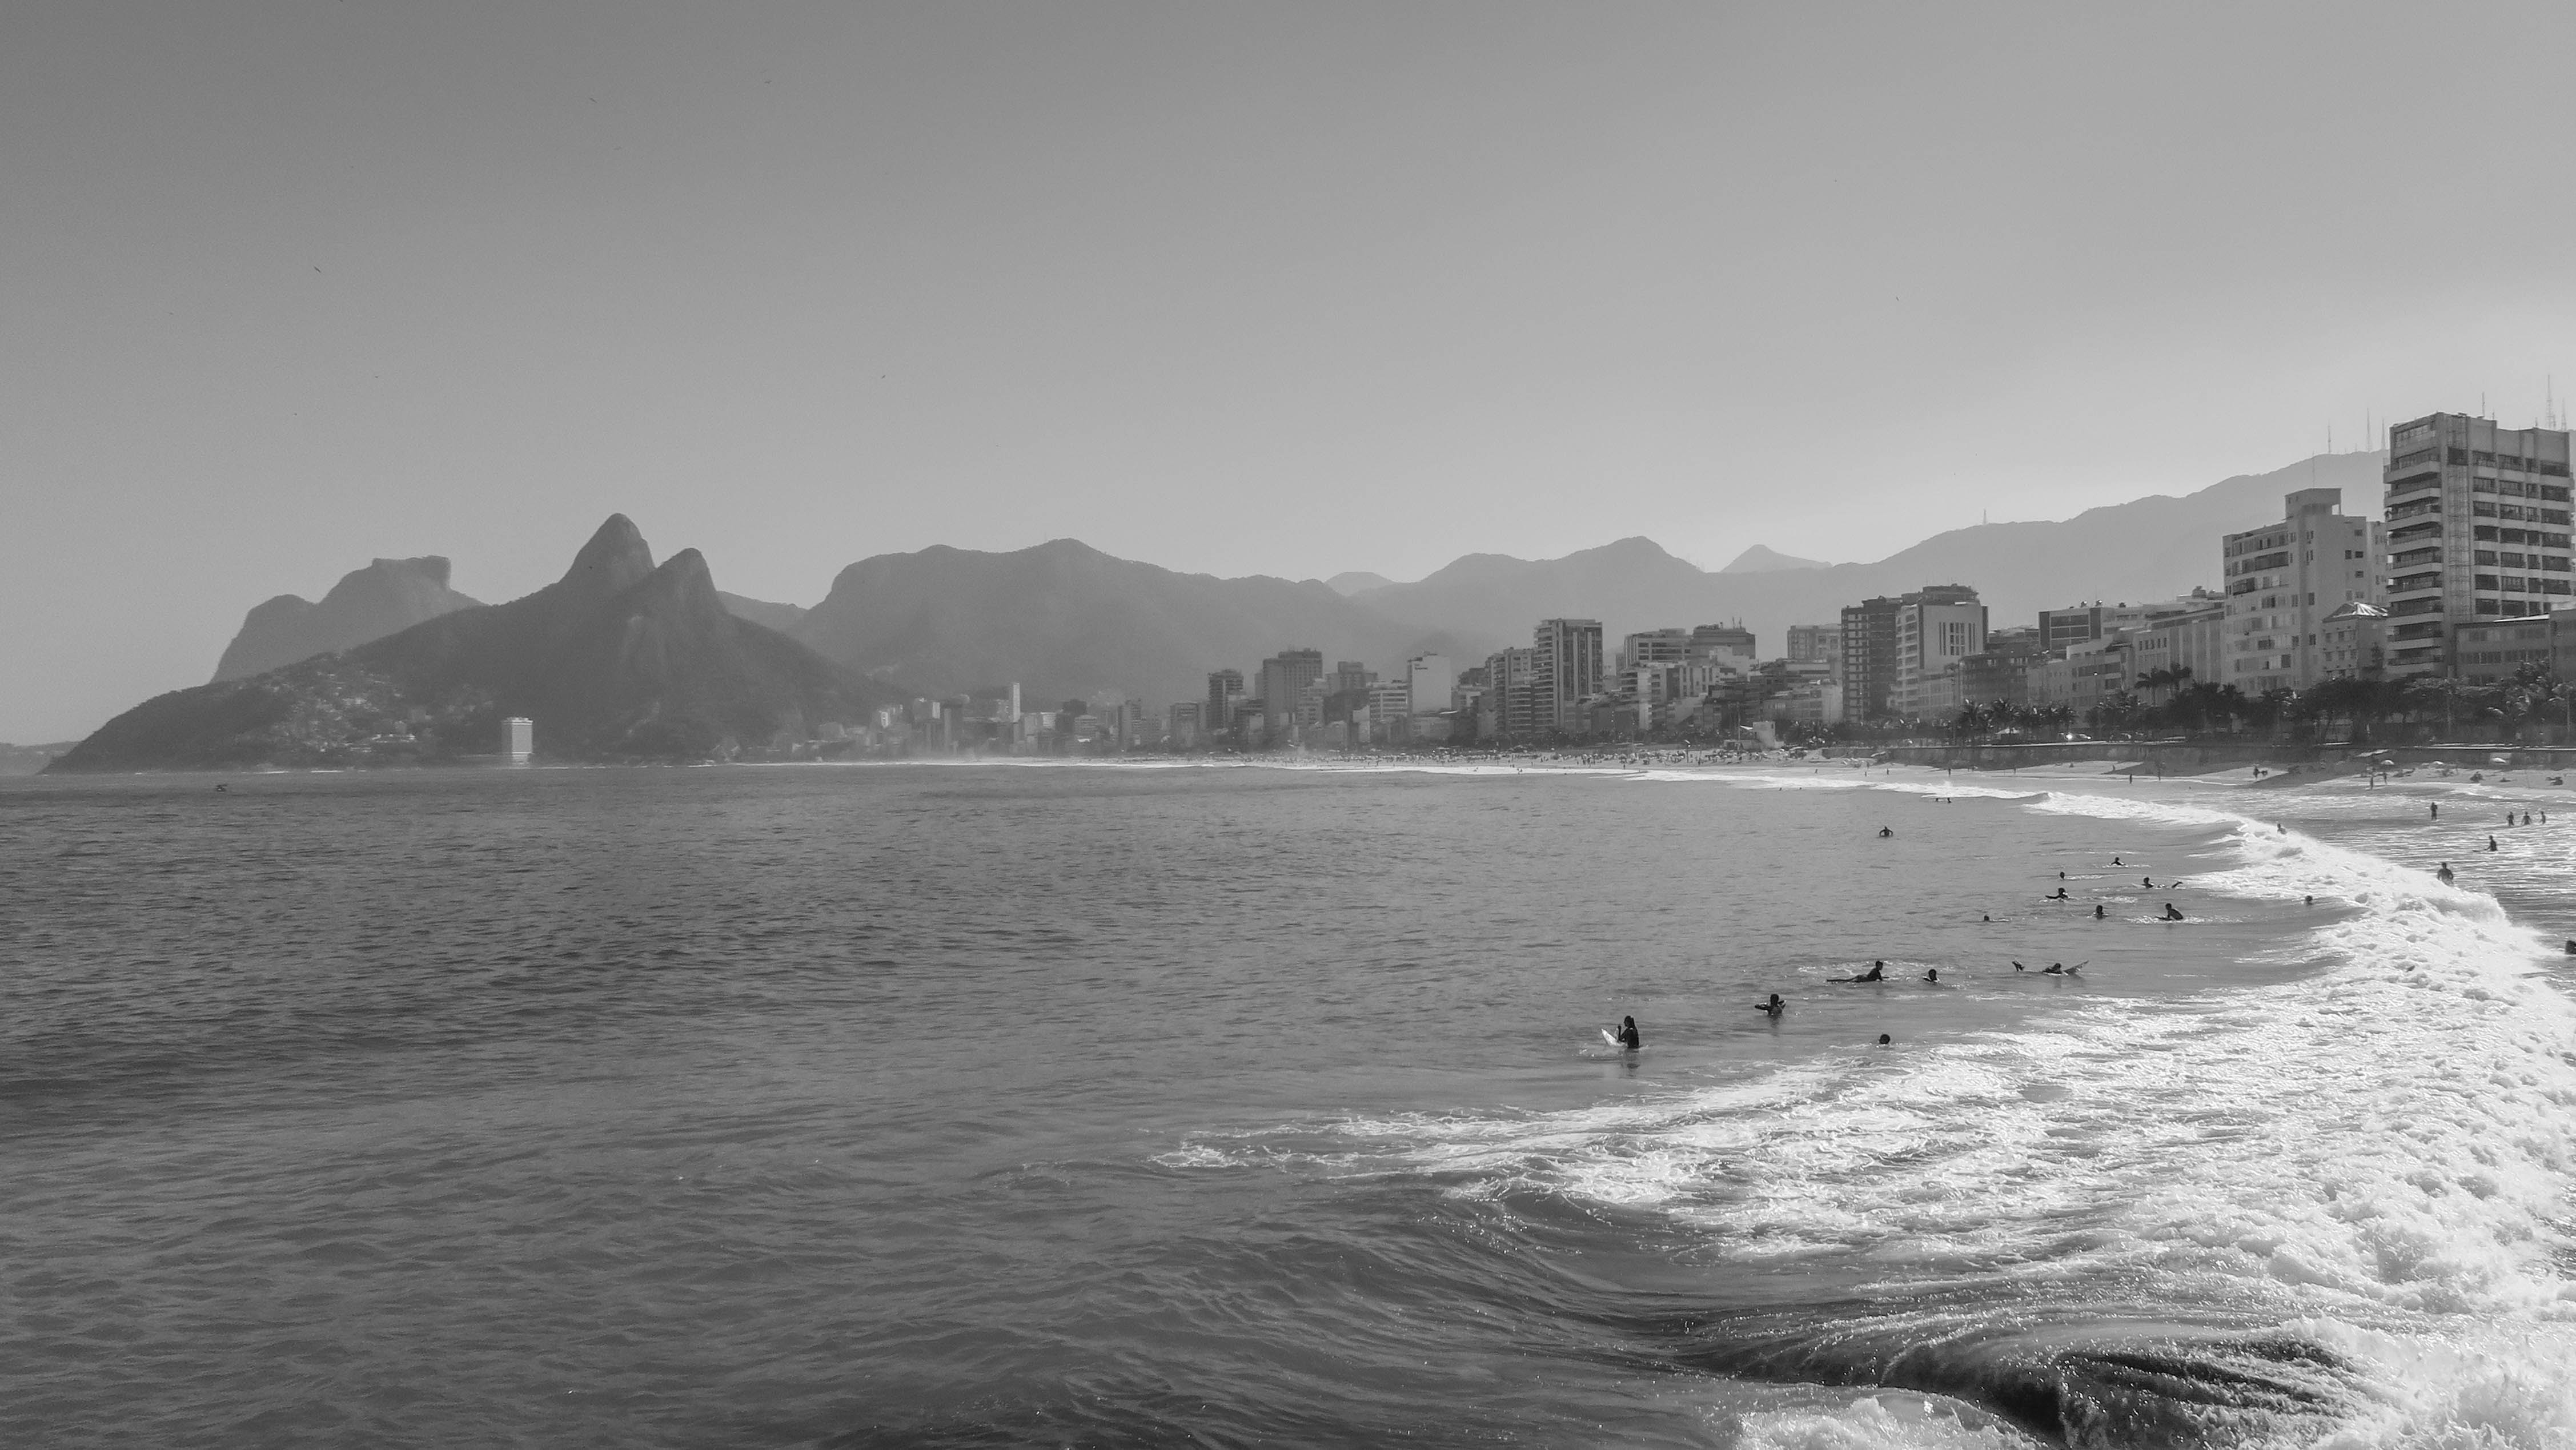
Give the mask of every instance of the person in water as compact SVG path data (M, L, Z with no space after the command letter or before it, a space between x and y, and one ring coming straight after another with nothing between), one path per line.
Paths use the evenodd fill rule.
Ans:
M2438 820L2439 808L2438 803L2429 803L2428 808L2431 820Z
M2454 879L2454 871L2448 866L2447 861L2442 861L2437 864L2436 874L2438 878L2447 882Z
M1937 967L1928 969L1923 978L1925 982L1938 984L1939 979L1939 973Z
M2043 898L2044 900L2057 901L2063 901L2071 899L2065 887L2061 886L2056 892Z
M1890 1034L1881 1033L1877 1040L1877 1045L1884 1046L1892 1045L1892 1038Z
M2145 889L2154 889L2154 884L2150 875L2142 877L2142 887Z
M1991 917L1990 913L1981 913L1981 922L1991 924Z
M1883 826L1877 834L1879 838L1883 839L1892 838L1893 834L1892 829Z
M1769 1017L1775 1020L1781 1016L1785 1008L1785 1001L1779 993L1773 992L1767 1001L1755 1004L1755 1009L1763 1012Z
M1829 979L1839 983L1872 983L1884 981L1884 960L1876 960L1868 972L1847 977Z
M2012 965L2017 973L2028 971L2025 965L2017 960L2013 960Z
M1633 1016L1625 1016L1617 1036L1618 1044L1625 1050L1635 1050L1641 1047L1641 1035Z
M2162 919L2169 922L2182 921L2187 918L2171 903L2167 902L2164 906Z
M2120 856L2115 855L2112 862L2115 867L2123 865L2123 862Z
M2078 974L2083 963L2079 963L2072 967L2068 967L2060 963L2052 963L2050 967L2044 969L2043 974L2056 975L2073 975Z
M2496 837L2491 834L2487 839L2487 845L2486 849L2491 852L2499 851L2499 846Z
M2101 920L2106 919L2106 910L2104 906L2097 903L2093 910L2093 917L2097 920Z

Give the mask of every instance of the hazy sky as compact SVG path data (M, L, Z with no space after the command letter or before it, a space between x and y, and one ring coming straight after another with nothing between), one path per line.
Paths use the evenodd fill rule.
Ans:
M2551 374L2576 389L2566 57L2576 53L2576 7L1580 5L748 5L14 1L0 9L0 610L0 740L71 737L152 692L203 681L245 608L276 592L319 593L370 556L447 553L466 592L503 600L553 578L600 517L626 510L662 553L696 544L733 591L811 604L853 559L937 543L1001 549L1071 534L1117 554L1203 572L1417 576L1468 550L1547 556L1639 532L1712 567L1755 541L1814 558L1873 558L1978 516L2043 517L2290 463L2383 417L2479 406L2526 425Z

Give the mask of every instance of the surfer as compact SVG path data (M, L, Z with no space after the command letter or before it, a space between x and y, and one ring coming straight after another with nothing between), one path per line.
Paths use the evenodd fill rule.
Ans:
M1781 1016L1785 1008L1785 1001L1781 995L1774 991L1769 997L1767 1001L1754 1004L1757 1011L1762 1011L1769 1017L1776 1020ZM2576 950L2576 946L2572 946L2570 950Z
M2071 899L2065 887L2061 886L2056 892L2043 898L2043 900L2056 901L2065 901Z
M2154 884L2150 875L2142 877L2142 887L2145 889L2154 889Z
M1990 913L1981 913L1981 923L1991 924L1991 917Z
M1625 1016L1620 1029L1616 1036L1617 1044L1627 1050L1638 1050L1641 1046L1641 1035L1633 1016Z
M2053 975L2074 975L2080 972L2080 968L2085 963L2079 963L2072 967L2068 967L2061 963L2052 963L2048 968L2044 969L2042 974Z
M2454 879L2454 871L2448 866L2447 861L2442 861L2437 864L2437 878L2447 883Z
M2116 867L2124 864L2120 856L2115 855L2111 864Z
M1884 968L1885 964L1883 960L1875 960L1872 967L1868 972L1846 977L1828 979L1838 983L1875 983L1884 981Z
M1882 826L1878 833L1878 837L1882 839L1892 838L1893 834L1892 829Z
M2429 818L2432 820L2438 820L2439 809L2438 802L2428 804Z
M2028 971L2024 964L2017 960L2013 960L2012 965L2017 973Z
M1928 969L1923 978L1925 982L1937 984L1939 979L1938 967Z
M2487 845L2486 849L2490 852L2494 852L2500 850L2496 837L2491 834L2487 839Z
M2172 903L2168 902L2164 906L2162 920L2170 922L2184 921L2186 918Z
M2304 899L2304 906L2313 907L2315 900L2314 895L2307 895Z

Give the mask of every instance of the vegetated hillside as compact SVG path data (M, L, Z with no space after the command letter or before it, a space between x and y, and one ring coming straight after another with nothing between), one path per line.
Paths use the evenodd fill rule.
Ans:
M718 590L718 597L727 611L738 617L782 633L789 632L808 610L804 606L756 600Z
M1361 591L1353 600L1419 632L1446 632L1477 656L1504 644L1525 644L1539 618L1569 616L1601 619L1610 637L1639 629L1741 620L1756 632L1763 655L1779 653L1789 624L1835 622L1842 606L1876 595L1896 595L1939 582L1978 588L1995 627L2032 623L2040 609L2093 600L2130 601L2165 598L2221 583L2220 536L2281 519L2284 494L2309 487L2341 487L2348 512L2378 515L2382 454L2341 454L2317 457L2271 473L2234 477L2183 497L2156 496L2094 509L2064 521L1995 523L1949 531L1876 562L1746 573L1703 571L1639 537L1541 562L1471 554L1420 581Z
M356 648L310 658L253 677L172 692L121 714L48 768L54 772L411 763L498 751L505 717L531 716L541 757L582 760L700 760L809 737L823 721L859 722L894 693L831 664L791 639L726 612L698 551L686 549L658 567L635 525L619 514L602 525L561 580L519 600L450 613Z
M31 746L0 743L0 776L37 774L42 771L55 757L68 752L72 747L73 741Z
M1354 658L1384 672L1418 650L1446 646L1439 632L1401 626L1354 605L1323 583L1264 577L1219 579L1116 558L1068 538L1005 554L942 547L873 557L844 568L826 598L797 623L795 637L842 664L930 693L965 691L1018 681L1026 703L1101 698L1110 691L1157 706L1204 697L1206 672L1224 667L1253 672L1259 660L1284 648L1316 648L1331 662Z
M278 595L252 608L222 655L212 680L217 682L248 677L315 655L353 647L448 613L477 606L480 602L449 588L450 562L444 557L428 556L405 559L376 558L367 567L349 572L317 604L292 594Z

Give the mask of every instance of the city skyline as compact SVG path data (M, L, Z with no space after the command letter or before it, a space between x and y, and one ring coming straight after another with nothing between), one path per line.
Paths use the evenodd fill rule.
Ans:
M2440 407L2525 422L2576 374L2553 349L2576 310L2553 245L2569 201L2522 185L2555 161L2532 109L2574 20L2550 7L2492 13L2521 37L2469 97L2425 94L2403 28L2228 11L1883 13L1856 27L1801 13L1478 10L741 12L540 5L502 17L326 5L101 6L16 6L0 56L0 112L17 142L1 245L19 370L0 402L16 451L0 612L45 623L0 642L0 674L42 690L104 658L135 682L179 677L237 611L334 561L444 554L472 596L510 598L546 577L551 539L617 508L703 542L741 594L804 603L849 558L939 544L1004 549L1075 536L1117 555L1235 576L1418 575L1465 551L1548 558L1569 540L1561 499L1585 500L1584 544L1638 530L1709 566L1756 542L1813 559L1867 559L1977 517L2050 518L2354 443L2370 421ZM2528 224L2464 233L2390 191L2512 192Z

